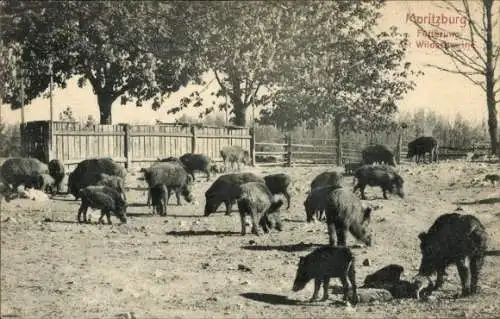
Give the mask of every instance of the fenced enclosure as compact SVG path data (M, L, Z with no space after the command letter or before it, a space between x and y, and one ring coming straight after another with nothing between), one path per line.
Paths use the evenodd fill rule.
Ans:
M64 162L69 172L82 160L95 157L110 157L128 168L146 167L160 158L172 156L178 157L186 153L203 153L215 161L222 161L220 150L227 145L238 145L249 152L255 165L291 166L328 164L335 165L340 156L343 164L351 162L361 162L361 149L374 144L384 144L391 148L402 163L406 162L407 144L416 137L410 136L403 131L392 131L373 133L342 133L340 149L331 128L322 127L311 130L297 130L284 134L275 128L263 126L252 128L225 126L205 126L194 124L165 123L154 125L89 125L73 122L60 122L36 121L21 125L21 142L24 155L34 157L46 162L56 158ZM472 152L478 156L489 154L490 149L487 144L479 143L467 148L459 148L439 146L439 159L451 159L464 158ZM400 148L397 147L401 138Z
M71 170L82 160L95 157L109 157L128 168L134 168L147 166L158 159L173 156L178 157L186 153L201 153L207 155L215 161L221 161L220 150L224 147L230 145L238 145L251 152L253 133L250 128L228 126L222 127L180 124L136 125L119 124L115 125L89 125L73 122L62 122L36 121L21 125L21 141L25 156L35 157L45 162L55 159L63 161L67 169Z
M303 165L336 164L339 156L342 160L342 164L361 161L361 150L370 145L379 144L387 145L395 154L400 163L410 162L407 158L408 143L417 137L404 130L390 130L381 132L343 133L341 137L341 148L338 147L338 142L333 136L333 129L324 127L311 129L300 129L284 134L272 127L262 126L255 128L256 142L255 155L257 165L275 165L296 166ZM488 143L475 143L469 147L461 148L439 145L439 158L444 160L451 159L465 158L473 152L476 157L489 154L490 148Z
M354 162L361 162L361 150L369 145L378 144L384 144L390 147L396 153L398 149L397 145L400 132L394 131L375 134L369 133L363 133L359 134L351 133L342 133L340 147L337 139L333 138L333 129L330 127L325 127L310 129L300 129L284 134L278 132L275 128L262 126L255 129L256 139L256 143L255 156L257 165L283 165L292 166L318 164L337 164L340 157L343 163ZM403 162L406 159L407 149L407 141L402 134L402 143L399 156Z

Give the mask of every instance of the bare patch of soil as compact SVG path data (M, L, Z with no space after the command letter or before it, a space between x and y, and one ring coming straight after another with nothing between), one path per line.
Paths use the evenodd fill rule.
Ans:
M328 242L325 223L306 223L303 203L311 181L318 173L332 168L324 167L309 168L253 168L248 170L262 175L277 172L286 172L292 176L292 204L289 210L283 209L284 231L255 236L251 234L240 236L239 216L235 210L231 216L224 216L223 207L209 217L203 217L204 193L211 183L199 177L195 185L196 204L177 206L173 197L166 217L152 216L146 204L145 184L131 175L128 180L129 222L122 226L114 219L115 225L76 224L76 215L79 203L70 196L58 196L47 202L38 202L21 199L1 204L1 317L38 318L261 318L319 317L388 318L496 317L500 312L500 273L500 257L487 257L480 280L481 294L468 298L454 298L461 288L455 267L448 269L448 280L433 300L422 302L410 299L364 303L351 308L340 303L342 294L332 294L327 302L308 303L313 287L312 281L301 292L293 293L291 289L299 257ZM401 264L405 269L402 279L411 279L416 273L420 260L417 234L428 229L439 215L455 210L459 206L478 217L488 229L491 249L500 249L500 189L485 183L473 183L475 179L498 170L498 164L457 162L424 165L403 165L398 168L405 180L406 199L394 197L384 201L380 188L367 188L368 203L380 206L373 214L374 246L369 248L355 248L358 286L362 284L366 275L391 263ZM343 182L346 187L352 188L352 178L347 176ZM366 257L372 262L368 267L361 264ZM92 220L96 222L100 212L92 212ZM349 234L348 245L358 244Z

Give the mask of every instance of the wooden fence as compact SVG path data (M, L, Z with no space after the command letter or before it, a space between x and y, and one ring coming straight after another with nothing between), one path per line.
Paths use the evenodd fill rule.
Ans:
M294 140L289 134L279 139L263 142L256 142L255 160L257 165L268 166L280 165L289 166L328 164L337 164L338 150L335 139L324 139L318 138L298 139ZM403 139L401 143L401 148L398 155L397 145L392 145L383 141L361 141L357 143L351 139L345 139L341 147L340 154L343 164L351 162L361 162L361 152L364 147L378 143L387 144L394 152L397 159L399 157L400 164L411 161L407 157L407 146L409 139ZM490 150L489 146L482 144L473 145L469 148L456 148L443 146L438 148L439 158L443 160L450 159L464 159L474 153L474 157L490 154Z
M226 126L224 127L181 124L133 125L122 124L114 125L94 125L86 126L82 123L38 121L21 125L21 142L25 156L32 156L46 162L56 158L62 160L70 172L81 160L96 157L109 157L129 168L145 167L158 159L173 156L177 157L187 153L202 153L217 161L221 161L220 151L224 146L237 145L249 151L254 165L281 165L288 166L326 164L337 164L337 157L341 157L344 163L361 161L361 150L368 145L379 143L388 145L397 153L398 134L394 133L362 139L359 135L355 138L347 134L343 137L340 150L335 139L313 138L305 138L290 135L270 138L257 142L254 130L250 128ZM478 155L489 153L489 147L482 145L473 146L468 149L458 149L447 147L440 147L439 152L441 159L465 158L471 151ZM399 153L400 161L406 162L407 144L411 138L406 138L402 135Z
M220 151L224 146L233 145L238 145L253 153L254 134L250 128L228 126L224 127L206 126L182 124L134 125L121 124L115 125L94 125L86 126L80 123L66 122L36 121L21 125L21 139L23 150L26 156L32 156L46 162L56 158L64 162L67 169L71 170L82 160L95 157L110 157L127 168L134 168L147 166L158 159L173 156L177 157L187 153L202 153L217 161L221 160Z

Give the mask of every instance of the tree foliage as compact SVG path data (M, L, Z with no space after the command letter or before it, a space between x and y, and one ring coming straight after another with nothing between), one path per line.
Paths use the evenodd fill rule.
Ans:
M344 130L355 130L364 129L377 130L392 124L391 118L397 110L396 102L415 86L409 77L416 74L410 69L410 64L403 61L406 51L407 36L400 34L394 26L389 31L376 34L373 29L380 15L381 1L361 2L326 1L321 2L295 3L285 18L290 21L297 21L298 27L290 30L290 50L280 52L282 88L273 100L273 107L264 109L261 114L261 123L276 123L281 127L290 129L305 122L311 126L335 120Z
M242 126L246 124L246 110L253 105L263 105L270 99L263 89L272 86L273 82L272 75L276 70L275 54L279 45L283 43L275 36L278 29L284 27L279 20L280 13L283 9L280 2L272 1L266 2L238 1L227 2L223 1L205 2L185 2L185 6L198 13L197 21L193 21L195 28L201 30L202 51L200 56L205 65L214 73L219 89L211 94L215 97L225 97L227 101L208 107L205 116L216 109L227 110L231 113L234 124ZM203 105L200 95L193 94L177 107L169 111L174 114L186 107Z
M37 1L29 2L7 1L2 4L2 25L9 25L9 29L1 35L11 43L19 43L22 48L21 62L18 67L25 70L26 77L30 80L25 93L27 102L34 99L46 90L50 82L49 64L53 63L54 83L64 88L68 79L78 75L78 84L82 87L89 81L98 100L101 124L111 124L111 104L120 97L121 104L125 104L130 100L135 100L137 106L141 106L144 101L153 99L152 107L156 109L160 107L165 95L176 91L197 77L200 71L196 62L198 41L196 41L197 33L189 28L185 13L173 2L81 2ZM6 98L13 108L20 107L11 93Z
M4 99L8 96L18 96L16 89L20 87L19 84L19 74L16 74L16 65L18 58L20 55L20 49L19 45L13 44L7 44L2 38L2 34L0 31L0 100L0 105L2 105Z

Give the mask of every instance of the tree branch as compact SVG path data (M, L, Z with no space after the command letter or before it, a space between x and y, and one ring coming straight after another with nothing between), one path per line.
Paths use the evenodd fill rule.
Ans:
M412 22L423 32L424 36L437 45L438 49L443 53L453 59L457 61L465 67L469 68L477 72L481 72L485 68L479 64L472 58L463 52L459 49L454 49L448 45L448 42L444 40L441 40L434 36L418 23L416 22ZM481 56L481 60L483 60Z
M437 69L441 71L447 72L455 74L459 74L462 75L468 79L473 83L481 88L485 91L486 91L486 88L483 83L480 82L476 80L471 77L473 75L477 75L477 73L471 72L466 72L458 70L453 70L434 65L430 64L425 65L436 69ZM456 65L455 63L455 67L457 67Z
M246 105L250 96L249 92L251 88L251 83L248 79L245 79L245 83L244 94L243 104Z
M469 29L469 33L471 38L471 46L483 63L486 65L486 61L479 52L477 48L476 47L474 33L484 42L486 42L486 39L477 28L476 24L475 23L472 19L471 13L468 5L467 0L463 0L463 2L465 10L468 20ZM484 11L484 5L483 8L483 15L485 14Z
M95 93L99 93L101 90L101 88L97 79L92 73L92 70L90 69L86 69L84 73L85 73L85 75L91 84L93 88Z
M256 97L259 89L260 89L261 85L262 84L258 84L256 87L255 92L254 90L253 96Z
M224 95L227 96L228 94L227 90L225 86L219 77L217 72L214 68L213 72L214 70L215 77L218 83L222 90Z
M128 91L132 86L131 79L129 82L112 94L112 95L115 99L119 97Z
M494 62L493 60L492 64L492 68L494 74L496 67L499 60L500 54L500 44L496 49L493 55Z
M471 28L471 36L474 33L484 42L486 41L486 37L483 35L485 28L483 30L479 30L476 23L472 18L472 14L469 7L469 2L468 4L467 0L462 0L465 9L465 13L468 20L469 28ZM482 6L483 12L483 18L485 14L484 8L484 5ZM472 32L473 29L474 32Z

